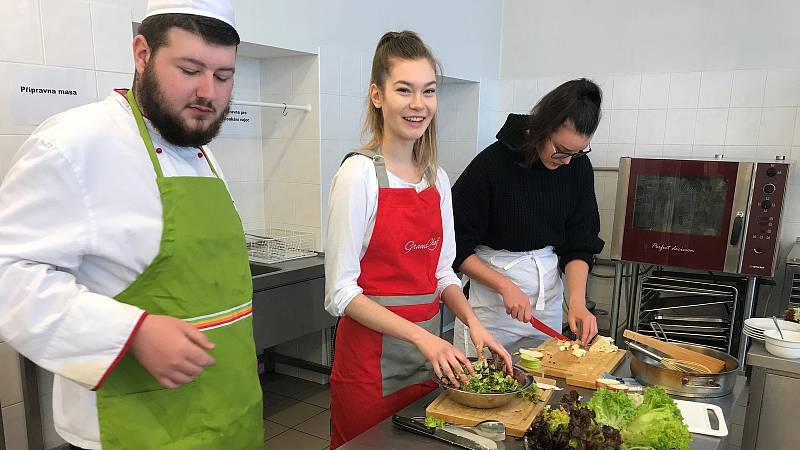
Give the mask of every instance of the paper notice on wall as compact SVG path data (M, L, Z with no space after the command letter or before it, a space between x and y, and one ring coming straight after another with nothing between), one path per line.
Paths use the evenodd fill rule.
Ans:
M14 125L37 125L50 116L68 109L95 101L97 96L95 79L92 72L83 70L21 65L15 65L8 73L8 97L11 101L10 119Z
M231 105L229 112L220 130L220 135L225 136L231 136L259 138L261 133L260 114L260 108L258 107L239 105Z

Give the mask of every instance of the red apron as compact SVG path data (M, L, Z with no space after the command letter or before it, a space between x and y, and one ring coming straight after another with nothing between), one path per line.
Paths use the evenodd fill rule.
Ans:
M439 335L440 321L436 274L443 237L439 193L433 185L418 194L414 188L390 188L382 156L358 152L373 159L379 183L379 190L375 226L366 252L360 263L361 271L358 283L365 295L400 316L421 326L435 335ZM331 450L336 448L432 391L436 385L431 381L428 362L413 344L374 331L344 315L339 322L335 342L335 354L330 382L331 400Z

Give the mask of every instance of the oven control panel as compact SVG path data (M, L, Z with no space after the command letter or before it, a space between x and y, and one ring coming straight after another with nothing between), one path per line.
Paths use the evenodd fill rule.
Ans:
M779 246L779 239L778 232L780 225L789 169L789 164L781 162L773 163L757 163L755 167L754 182L746 231L742 248L741 274L771 277L773 273L776 256Z

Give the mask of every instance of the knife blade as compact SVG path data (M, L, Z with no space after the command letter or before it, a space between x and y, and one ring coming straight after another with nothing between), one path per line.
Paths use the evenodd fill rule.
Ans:
M539 320L535 317L531 317L530 323L533 327L547 335L562 341L571 341L567 337L555 330Z
M454 426L446 426L442 428L428 427L423 423L412 418L402 416L395 414L392 418L392 423L402 429L408 431L443 441L459 447L471 450L498 450L497 443L489 439Z

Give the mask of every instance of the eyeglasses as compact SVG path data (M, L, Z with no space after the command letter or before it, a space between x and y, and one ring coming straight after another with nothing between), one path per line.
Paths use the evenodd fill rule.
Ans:
M556 145L551 139L551 144L553 148L552 158L561 160L562 159L573 158L573 159L582 157L591 152L592 150L590 144L586 149L577 152L573 152L565 151L559 147L556 147Z

